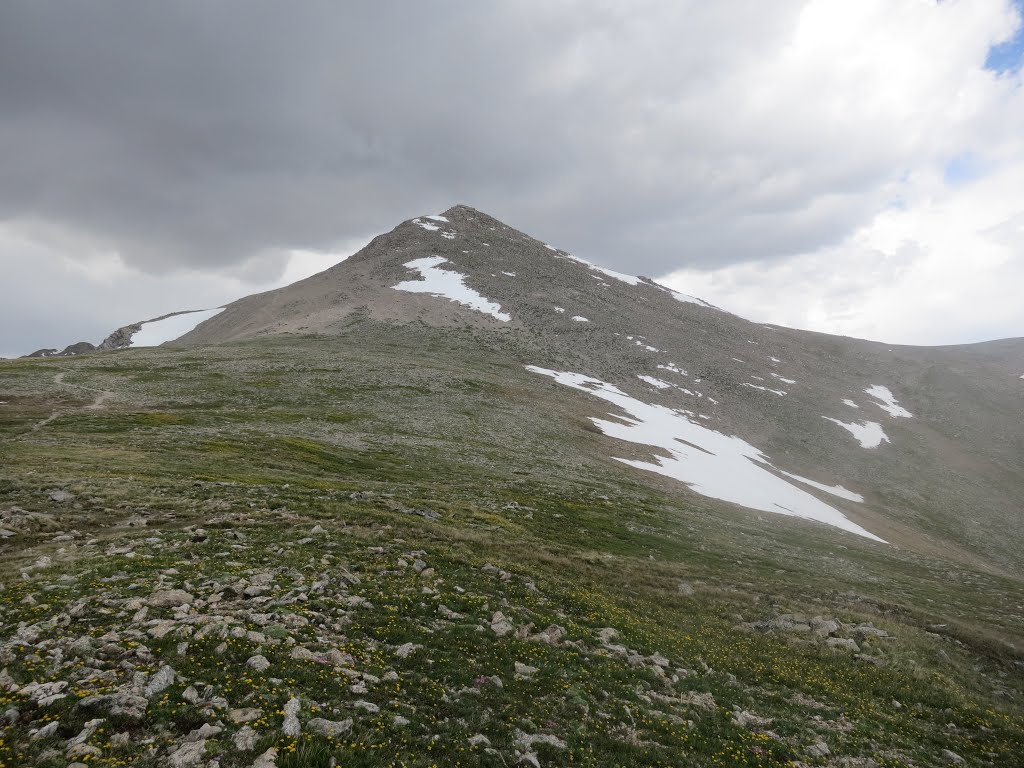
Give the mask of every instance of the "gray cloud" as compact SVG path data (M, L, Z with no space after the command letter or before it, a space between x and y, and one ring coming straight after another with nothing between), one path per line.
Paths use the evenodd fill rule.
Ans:
M540 238L622 271L655 276L684 268L713 269L748 262L768 262L839 243L895 198L894 184L908 170L945 158L970 127L948 108L1007 22L985 27L950 56L922 67L836 50L807 32L804 0L705 2L550 0L421 3L240 0L157 2L11 0L0 5L0 226L60 230L64 244L50 255L71 262L97 252L116 253L137 274L171 276L202 272L230 282L234 291L270 281L287 249L323 250L348 239L388 229L402 219L464 201ZM905 33L896 28L891 49L906 59ZM25 256L5 240L0 265ZM45 284L45 277L22 269L26 286ZM892 14L917 30L916 16ZM943 6L914 13L961 13ZM79 301L76 319L89 314ZM818 8L818 22L833 11ZM925 36L919 50L934 49Z
M719 103L696 109L683 97L745 44L756 48L757 30L737 31L725 14L710 14L680 41L678 28L658 37L656 23L589 3L479 4L204 2L159 3L63 2L7 2L0 9L0 143L5 149L0 218L49 218L104 240L130 263L149 269L233 264L267 248L319 248L357 232L384 229L411 214L465 201L607 263L653 275L685 263L717 264L778 255L836 239L857 220L857 210L805 216L804 207L819 180L808 178L761 201L783 225L750 215L728 229L708 225L735 216L765 168L757 157L730 181L727 168L713 167L741 149L714 122ZM756 3L739 3L729 14L754 13L776 27L795 5L759 12ZM716 47L698 39L702 31L717 34ZM630 47L645 42L663 49L643 52Z

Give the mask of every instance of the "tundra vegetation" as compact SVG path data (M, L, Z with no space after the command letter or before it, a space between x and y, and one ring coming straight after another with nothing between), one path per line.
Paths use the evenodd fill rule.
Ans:
M1018 576L954 554L883 546L821 525L729 507L609 459L628 450L594 431L588 417L605 411L515 363L503 336L479 330L385 325L365 320L340 337L275 337L202 348L162 348L0 363L0 768L88 766L556 766L1020 766L1024 749L1024 588Z

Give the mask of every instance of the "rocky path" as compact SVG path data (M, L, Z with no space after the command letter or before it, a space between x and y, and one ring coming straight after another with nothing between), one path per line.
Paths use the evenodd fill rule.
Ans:
M81 410L95 411L103 409L106 402L116 395L112 390L101 390L81 385L66 383L65 378L68 372L62 371L54 375L53 382L57 387L65 387L95 393L95 399L87 405L81 407ZM34 433L39 431L61 416L69 414L79 409L57 408L46 417L32 426L29 433Z

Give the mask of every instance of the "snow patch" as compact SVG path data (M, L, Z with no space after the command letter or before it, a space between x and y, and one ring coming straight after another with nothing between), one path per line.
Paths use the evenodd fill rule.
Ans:
M781 390L776 390L746 382L745 382L740 385L756 389L757 390L774 393L779 396L785 396L787 393Z
M864 501L863 496L847 489L840 485L828 486L800 476L780 470L781 474L818 489L844 499L860 503Z
M796 380L789 379L775 373L769 374L774 378L783 382L787 384L795 384Z
M898 404L894 396L887 387L880 385L874 385L864 390L865 393L879 401L877 405L885 411L892 417L897 418L909 418L913 415Z
M175 340L195 329L198 325L222 312L224 308L216 308L180 313L158 320L143 323L140 329L132 335L129 347L151 347Z
M465 284L465 276L455 271L439 269L439 265L448 262L444 257L433 256L413 260L404 264L408 268L418 270L423 280L404 281L392 287L396 290L417 293L423 293L444 298L468 306L477 311L490 315L503 322L511 321L511 316L502 311L499 304L490 301Z
M428 231L439 231L441 226L427 222L423 221L419 218L415 218L411 222L417 225Z
M562 307L558 306L554 306L554 311L558 312L556 313L564 314L566 310Z
M685 376L690 376L685 370L679 368L673 363L669 363L666 365L659 364L657 367L658 369L667 370L674 373Z
M430 219L434 221L445 223L449 223L449 220L445 216L441 215L428 215L423 218Z
M643 375L638 375L639 379L659 389L665 389L673 387L674 385L654 377Z
M859 409L859 406L853 401L849 399L844 399L842 402L846 405L853 408L858 409Z
M565 254L568 258L584 265L591 269L630 285L635 286L641 282L639 277L629 275L601 267L579 257L569 254Z
M589 322L589 321L586 317L578 315L576 315L571 318L571 320L578 322Z
M502 274L507 275L505 276L515 277L517 276L515 272L502 271Z
M666 289L671 293L676 300L686 303L690 303L709 308L714 308L712 305L696 297L670 289Z
M884 432L880 424L875 422L865 421L861 423L845 423L840 420L826 416L825 419L838 425L850 432L859 442L862 448L876 448L883 442L890 442L889 438Z
M698 493L753 509L818 521L878 541L884 541L852 522L836 509L771 471L773 467L764 454L741 438L722 434L690 420L683 415L666 407L644 403L629 396L613 385L578 373L560 372L528 365L526 370L550 377L560 384L591 394L622 409L628 416L615 421L593 418L593 422L608 436L634 443L657 447L667 452L668 456L656 456L654 462L620 459L616 460L634 467L651 471L679 480ZM812 483L796 477L801 482Z

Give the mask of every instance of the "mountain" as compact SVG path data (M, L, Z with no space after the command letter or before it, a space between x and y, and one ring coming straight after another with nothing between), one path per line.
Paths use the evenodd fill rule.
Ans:
M918 545L924 531L931 546L954 549L965 559L983 559L1020 572L1024 542L1021 507L1024 496L1024 424L1019 416L1023 398L1024 340L941 348L893 346L756 324L647 280L598 267L526 235L470 207L457 206L441 214L406 221L336 267L289 286L242 299L219 310L181 315L180 336L156 334L155 341L207 345L277 334L339 334L358 316L385 323L421 322L436 328L474 328L505 334L522 364L557 372L579 374L615 387L628 397L595 393L642 420L651 419L664 435L636 426L623 439L681 454L651 470L682 480L705 494L764 511L835 520L838 525L903 546ZM547 374L563 384L593 390L593 386ZM850 489L833 495L807 482ZM608 410L592 396L592 411L599 416ZM709 451L717 457L688 472ZM740 439L723 446L724 436Z
M123 327L87 355L0 362L0 445L8 471L0 483L0 535L10 577L0 621L0 696L17 710L0 749L0 763L62 766L85 756L144 764L299 765L563 765L1012 765L1024 744L1024 423L1024 339L932 349L889 345L753 323L694 297L588 263L464 205L404 222L333 268L295 284L216 308L176 313ZM98 717L113 725L117 739L99 735Z

